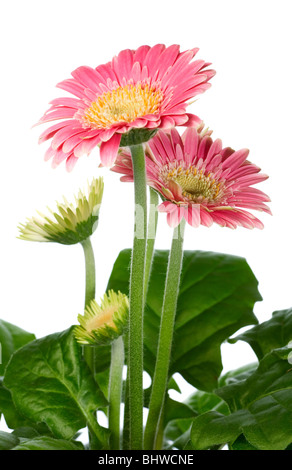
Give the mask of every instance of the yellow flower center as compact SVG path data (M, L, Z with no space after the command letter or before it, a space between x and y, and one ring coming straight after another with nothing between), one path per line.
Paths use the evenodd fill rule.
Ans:
M119 122L133 122L138 118L150 114L158 114L163 100L163 95L160 89L150 85L141 83L134 85L127 85L104 93L91 103L89 107L82 112L81 120L85 127L89 127L93 129L102 129L107 128Z
M192 201L193 202L199 202L205 199L206 200L213 201L222 195L222 190L221 186L222 184L214 179L212 173L204 174L204 170L197 170L197 168L192 166L186 170L181 167L177 168L169 172L167 176L168 180L172 180L181 187L183 196Z

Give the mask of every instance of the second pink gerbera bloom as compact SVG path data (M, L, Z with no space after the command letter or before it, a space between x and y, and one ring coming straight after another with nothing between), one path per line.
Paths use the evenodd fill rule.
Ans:
M267 179L267 175L261 174L258 167L247 160L249 151L245 149L235 151L229 147L223 149L221 139L212 140L210 131L204 131L200 128L190 127L180 136L177 130L173 129L169 132L159 131L147 145L146 160L147 181L149 185L159 192L164 201L159 205L158 210L167 213L168 224L173 227L177 226L183 218L191 225L196 227L200 225L210 226L214 222L222 226L235 228L239 225L248 228L263 228L262 222L245 209L264 211L270 214L270 208L264 203L270 200L268 196L252 186ZM125 151L121 151L112 170L124 174L121 181L133 181L132 163L130 154Z
M104 166L111 166L116 158L123 134L127 134L134 129L146 129L169 128L181 125L190 125L201 122L199 117L186 113L187 101L210 87L209 80L216 72L207 68L209 64L201 60L191 61L199 49L192 49L181 53L178 45L166 47L160 43L152 47L142 46L135 50L122 50L112 61L94 68L82 66L72 72L72 78L63 81L56 86L71 93L76 97L57 98L51 102L51 106L38 123L60 120L40 135L39 143L52 138L51 145L46 153L45 159L53 158L53 167L66 160L67 170L72 169L78 158L84 154L89 154L99 143L101 161Z

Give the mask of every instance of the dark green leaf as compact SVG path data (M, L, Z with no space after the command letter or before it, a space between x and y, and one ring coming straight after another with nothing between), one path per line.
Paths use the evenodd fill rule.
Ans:
M230 370L220 377L218 383L219 387L223 387L223 386L235 383L246 379L257 369L259 364L257 363L252 363L243 366L235 370Z
M289 348L281 348L273 351L265 356L256 370L245 379L235 381L217 390L216 393L228 403L231 413L226 416L216 411L208 412L197 417L193 422L191 436L192 444L196 450L208 449L214 446L228 443L232 446L242 434L251 447L261 450L285 450L292 440L292 373L291 366L288 361Z
M165 430L164 435L165 447L169 447L183 449L190 438L190 430L194 417L211 410L219 411L224 414L228 414L228 407L224 401L216 395L210 393L199 391L197 391L191 395L182 403L168 399L166 403L165 420Z
M14 405L11 394L9 390L5 388L1 379L0 384L0 411L4 416L7 425L10 429L14 429L21 426L26 426L31 424L31 422L17 411Z
M19 436L15 434L0 431L0 450L84 450L82 443L78 442L69 441L61 439L55 439L51 437L45 436L37 436L28 438Z
M15 437L13 434L1 431L0 432L0 450L10 450L14 447L19 443L19 440L16 435Z
M0 380L0 410L3 414L8 428L13 429L27 427L34 430L37 434L46 435L51 434L45 423L36 423L30 420L26 417L21 414L16 408L13 402L11 393L8 389L4 387L2 380Z
M197 415L202 414L208 411L213 410L219 411L223 414L228 414L229 412L228 407L224 401L219 397L213 393L209 393L200 391L197 391L189 397L187 399L185 402L188 406L192 408Z
M220 349L221 344L243 326L257 323L253 310L254 303L262 299L257 288L258 283L246 261L242 258L218 253L185 251L184 256L175 327L170 375L178 372L190 383L197 388L212 391L217 385L217 381L222 369ZM145 312L144 334L145 368L152 377L154 370L165 279L168 259L168 251L156 251L154 258ZM119 255L116 261L109 281L108 288L128 294L129 278L129 270L131 250L123 250Z
M271 319L260 324L252 328L230 340L232 342L240 340L244 341L250 344L258 358L260 359L269 352L274 349L286 346L291 339L292 341L292 307L291 309L283 310L274 312Z
M230 447L230 450L258 450L247 441L243 435L240 435L236 440Z
M99 408L106 406L106 400L99 389L82 357L81 349L75 340L71 329L50 335L32 342L17 351L13 356L6 370L4 382L5 387L9 389L17 409L29 419L35 422L45 422L50 429L57 438L70 439L80 429L89 424L94 433L98 435L101 443L105 444L106 439L105 430L99 426L94 418L93 413Z
M228 385L219 388L216 392L228 405L231 411L243 409L252 404L261 397L267 396L275 392L288 390L291 394L292 384L292 368L288 361L289 348L281 348L272 351L261 360L257 369L244 380L240 380L234 381Z
M5 368L12 354L21 347L26 344L35 339L35 335L24 330L14 325L3 320L0 320L0 360L0 376L3 376Z
M11 450L48 450L46 451L53 450L84 450L82 443L74 441L69 441L62 439L55 439L51 437L46 436L37 437L32 439L21 439L18 445L17 445Z

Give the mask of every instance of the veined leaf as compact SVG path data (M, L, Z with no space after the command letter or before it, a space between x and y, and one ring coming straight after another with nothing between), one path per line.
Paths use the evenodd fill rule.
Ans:
M10 323L3 320L0 320L0 369L0 376L3 376L5 368L11 356L15 351L29 342L35 339L35 335L24 330Z
M71 328L61 333L56 333L34 341L21 348L14 354L7 367L4 380L4 385L11 392L14 403L19 412L32 421L46 423L56 438L71 439L78 430L88 425L98 438L102 447L107 444L107 430L98 425L93 414L99 408L106 406L107 402L99 389L82 357L81 347L76 343Z
M277 311L272 314L272 318L252 328L228 341L233 342L240 340L247 342L253 349L258 358L262 359L264 355L274 349L286 346L292 339L292 309Z
M31 438L22 438L12 433L0 432L0 450L84 450L82 443L69 441L62 439L56 439L51 437L45 436L39 436Z
M194 419L191 434L193 448L197 450L207 449L217 445L238 443L238 438L242 435L251 446L260 450L285 450L292 441L292 370L288 360L290 348L280 348L269 353L260 362L258 368L245 379L236 381L215 391L229 406L231 413L227 416L215 411L205 413Z

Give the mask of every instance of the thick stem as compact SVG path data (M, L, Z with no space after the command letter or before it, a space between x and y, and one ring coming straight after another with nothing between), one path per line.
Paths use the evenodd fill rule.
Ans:
M185 224L184 219L178 227L174 229L172 244L169 256L163 303L158 344L156 363L150 400L148 416L145 431L145 449L149 450L154 448L156 435L158 430L159 422L164 403L167 387L174 326L179 288L182 264L183 252L183 240Z
M85 299L84 306L86 307L95 297L96 280L95 263L94 253L90 239L89 238L81 243L84 251L85 263ZM88 365L94 374L94 348L90 346L84 346L84 357Z
M156 191L150 187L149 189L150 197L150 202L148 223L147 240L146 258L145 267L144 290L144 300L146 300L147 293L153 258L155 241L157 228L158 215L157 208L159 197Z
M110 437L110 449L115 450L119 450L121 445L120 430L120 413L122 393L124 357L124 348L123 337L121 336L113 342L111 348L111 365L110 370L109 393L109 429L111 434Z
M129 299L129 340L128 363L129 385L129 408L130 430L130 450L141 450L143 447L143 323L144 301L144 279L146 248L147 226L147 207L146 178L145 159L143 145L136 145L131 147L132 160L133 164L135 199L135 226L131 265Z

